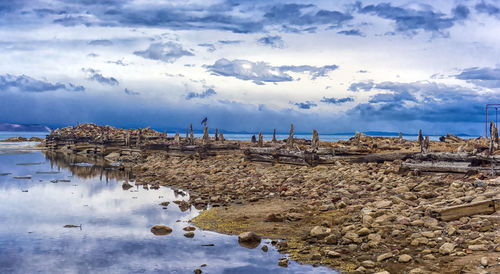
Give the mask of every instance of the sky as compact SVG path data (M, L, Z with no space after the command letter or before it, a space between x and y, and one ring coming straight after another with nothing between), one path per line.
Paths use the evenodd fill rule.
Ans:
M191 122L197 130L203 117L208 117L208 126L229 132L288 131L291 122L299 133L317 129L321 134L362 131L385 131L415 133L420 129L426 134L464 133L476 135L484 134L485 103L500 103L500 1L320 1L226 0L18 0L0 2L0 122L42 124L57 127L87 122L125 127L150 127L171 131L185 129ZM496 116L493 108L488 115Z

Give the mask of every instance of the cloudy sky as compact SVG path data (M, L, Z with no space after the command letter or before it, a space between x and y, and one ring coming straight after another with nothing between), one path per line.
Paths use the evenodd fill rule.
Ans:
M88 122L126 127L151 127L171 130L182 129L191 122L197 127L203 117L208 116L210 128L222 128L227 131L286 131L292 121L299 132L310 132L313 128L326 133L378 130L416 133L420 127L428 134L459 133L482 134L484 129L484 107L486 103L500 103L500 1L357 1L188 0L17 0L0 1L0 122L35 123L59 126Z

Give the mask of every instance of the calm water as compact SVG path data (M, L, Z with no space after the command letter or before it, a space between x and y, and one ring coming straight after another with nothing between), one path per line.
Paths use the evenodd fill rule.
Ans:
M19 136L28 138L33 137L37 137L44 138L49 132L4 132L0 131L0 140L5 139L9 137L15 137ZM250 141L254 134L258 139L258 132L254 133L256 134L246 133L239 134L233 133L224 133L225 139L231 140L235 140ZM354 135L327 134L321 134L320 132L319 136L320 140L325 141L332 141L347 140ZM295 138L306 139L310 140L313 134L307 134L299 133L294 135ZM403 138L409 140L417 140L418 135L403 135ZM278 140L287 139L289 134L277 134L276 137ZM272 133L264 133L263 136L264 140L272 140ZM430 140L437 141L441 135L429 135ZM376 135L379 137L398 137L393 135ZM194 136L198 138L204 135L201 133L195 133ZM175 132L167 132L168 135L171 136L175 135ZM480 136L468 136L463 138L476 138ZM210 136L214 136L215 132L210 131ZM184 136L186 132L180 132L180 136ZM2 146L1 142L0 146Z
M324 267L303 266L291 261L288 269L277 266L278 259L286 255L280 254L269 244L269 252L263 252L260 247L270 241L265 240L255 249L248 249L238 245L236 236L229 236L207 231L196 230L194 239L184 238L182 228L189 225L188 221L200 212L194 208L182 213L176 204L172 203L165 209L158 203L166 201L187 200L188 196L176 196L171 188L163 187L158 190L148 190L135 186L128 190L122 190L122 184L126 179L134 185L132 175L93 163L87 159L74 156L67 158L45 156L40 152L9 149L7 153L0 153L0 173L12 173L0 176L0 273L192 273L204 263L208 266L200 268L207 273L335 273ZM149 230L155 224L164 224L173 228L173 233L165 236L155 236ZM14 179L14 176L32 175L32 179ZM76 228L63 228L69 224L81 226ZM57 182L53 180L70 180L70 182ZM36 172L50 172L53 174L41 174ZM204 244L214 244L214 246L201 246Z

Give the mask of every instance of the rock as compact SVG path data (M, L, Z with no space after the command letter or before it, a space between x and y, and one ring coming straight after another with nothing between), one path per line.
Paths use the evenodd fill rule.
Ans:
M125 181L124 183L123 181L122 188L123 190L127 190L133 187L132 185Z
M487 267L488 265L488 258L486 257L482 257L480 260L480 262L483 267Z
M261 241L261 237L253 232L244 232L238 235L238 241L240 245L251 249L255 248L259 245Z
M487 245L481 244L477 244L479 245L469 245L468 248L469 250L474 251L486 251L489 249L485 246Z
M338 243L338 239L337 235L333 234L330 235L324 238L325 243L332 245L336 245Z
M283 217L279 214L275 213L271 213L267 215L265 221L268 222L281 222L283 221Z
M104 157L107 161L109 161L114 162L118 160L120 156L120 153L118 152L113 152L109 154Z
M193 238L195 236L194 232L187 232L183 235L187 238Z
M184 227L183 230L186 231L194 231L197 229L195 227L191 226L186 226L188 227Z
M200 269L195 269L194 272L196 274L201 274L202 272L202 270Z
M262 251L267 252L268 252L268 246L267 245L263 245L261 249Z
M326 256L330 257L331 258L337 258L341 256L341 254L335 251L334 251L329 250L325 252Z
M453 252L454 248L455 248L455 244L451 243L444 243L439 249L439 253L443 255L447 255Z
M374 273L375 274L390 274L390 272L383 270L385 271L382 271Z
M172 231L172 229L170 227L162 225L156 225L151 228L151 232L155 235L159 236L163 235L167 235L171 233Z
M390 252L382 254L377 257L377 262L380 262L390 258L393 257L393 253Z
M406 254L402 254L404 255L400 255L398 259L399 262L402 263L407 263L411 261L412 259L412 257Z
M286 258L281 258L280 260L279 258L278 265L282 267L287 267L288 265L288 259Z
M166 201L159 204L163 206L163 207L167 207L168 206L170 202L168 201Z
M358 273L365 273L367 270L365 267L361 266L360 266L353 272Z
M371 230L365 227L361 228L358 232L358 235L361 236L365 236L371 233Z
M331 233L331 230L332 229L321 226L316 226L310 230L310 236L314 237L321 238L325 237Z
M362 261L361 264L363 266L370 269L375 267L376 265L376 263L370 260L364 260L366 261Z
M375 207L380 208L386 208L392 205L392 202L389 200L383 200L375 203Z

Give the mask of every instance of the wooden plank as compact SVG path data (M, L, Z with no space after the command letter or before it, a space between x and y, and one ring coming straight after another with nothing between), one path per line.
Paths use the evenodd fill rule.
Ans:
M458 219L464 217L481 214L493 214L500 205L499 201L495 199L489 200L483 201L462 205L449 207L435 210L435 212L440 219L444 221L449 221Z

